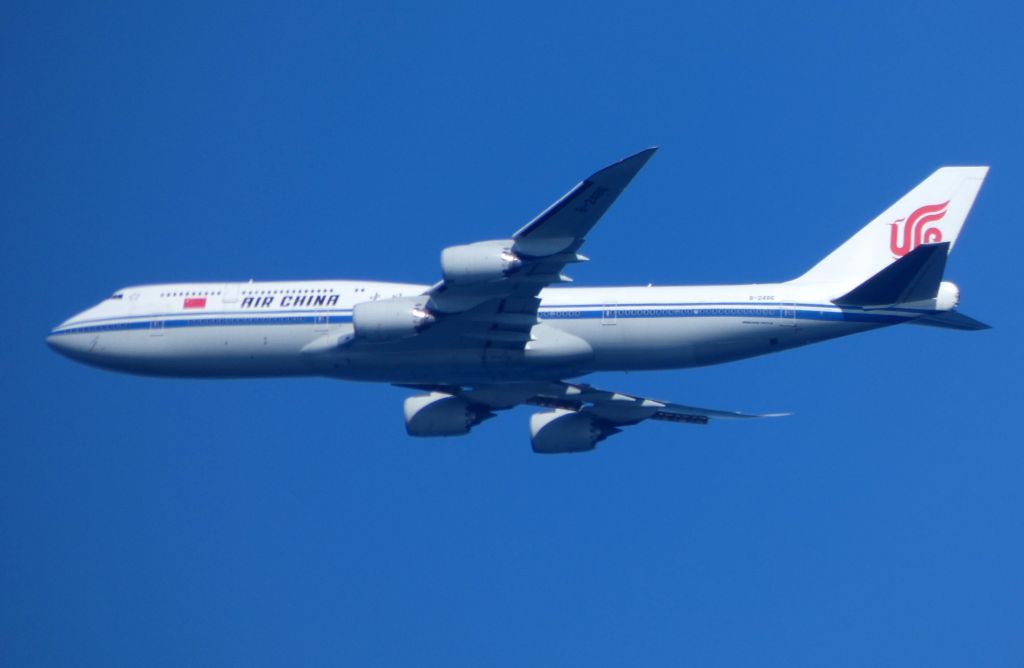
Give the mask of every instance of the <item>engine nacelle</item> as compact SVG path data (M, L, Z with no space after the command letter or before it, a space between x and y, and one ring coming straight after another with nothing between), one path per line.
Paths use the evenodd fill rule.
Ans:
M472 405L463 398L442 393L432 393L427 395L419 395L407 398L404 403L405 420L407 433L411 436L445 436L464 435L474 426L495 415L488 410Z
M552 411L537 413L531 416L530 421L531 441L534 452L542 454L567 453L582 452L594 449L597 443L612 435L621 432L618 428L601 422L590 415L562 409L557 409Z
M435 321L435 317L425 309L425 297L402 297L359 303L353 307L353 321L354 335L358 338L373 341L390 341L415 335Z
M522 265L522 261L512 249L513 240L505 240L487 241L444 248L441 254L441 270L445 280L454 283L468 284L492 281L500 279Z

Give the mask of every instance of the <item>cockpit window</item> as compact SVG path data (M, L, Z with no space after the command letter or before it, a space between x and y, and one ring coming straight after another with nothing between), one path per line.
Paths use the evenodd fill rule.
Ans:
M109 297L109 299L116 300L124 298L122 293L115 293Z

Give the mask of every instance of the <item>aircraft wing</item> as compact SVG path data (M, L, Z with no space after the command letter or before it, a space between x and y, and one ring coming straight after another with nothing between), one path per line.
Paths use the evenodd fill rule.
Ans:
M561 272L567 264L587 260L576 252L583 244L588 233L654 153L657 148L649 148L601 170L581 182L519 230L511 238L446 248L442 254L443 280L427 291L426 307L437 320L432 329L455 335L470 345L521 350L530 339L530 330L537 322L538 294L546 286L570 281Z
M552 410L533 415L530 423L533 448L538 453L578 452L592 449L597 443L629 426L648 419L691 424L706 424L713 419L743 419L786 416L786 413L753 414L696 407L599 389L587 384L545 381L508 384L483 385L466 388L455 386L405 386L431 392L416 405L417 409L426 408L428 404L444 400L459 402L467 417L466 429L494 416L494 412L520 405L532 405ZM408 402L406 412L407 424L414 435L434 435L423 432L414 433L415 414L410 412Z

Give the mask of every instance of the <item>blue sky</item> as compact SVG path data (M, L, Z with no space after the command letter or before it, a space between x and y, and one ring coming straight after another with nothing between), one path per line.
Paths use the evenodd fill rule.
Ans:
M208 665L1020 665L1024 660L1024 462L1020 423L1020 185L1024 179L1021 11L1013 3L860 3L528 4L481 8L475 3L360 6L354 3L5 4L0 9L0 216L7 236L0 252L6 303L0 472L0 664L13 666ZM401 422L402 389L316 379L203 382L123 377L72 364L42 343L48 328L124 285L169 281L350 277L423 282L436 280L441 247L510 234L586 174L653 143L663 147L593 233L584 250L594 261L571 272L579 284L755 282L795 277L943 163L993 166L947 271L963 290L962 310L996 327L977 335L907 326L709 369L594 376L593 383L723 409L793 411L790 419L699 427L649 423L628 430L585 457L537 457L529 451L526 408L500 416L460 440L409 440Z

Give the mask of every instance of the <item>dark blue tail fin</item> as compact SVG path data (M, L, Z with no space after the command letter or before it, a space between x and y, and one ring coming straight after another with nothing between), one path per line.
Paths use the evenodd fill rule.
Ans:
M911 324L968 331L978 331L992 328L991 326L955 311L940 313L930 314L912 321Z
M934 299L938 294L943 275L950 246L950 242L920 245L898 260L887 266L870 278L849 292L833 301L839 306L881 306Z

